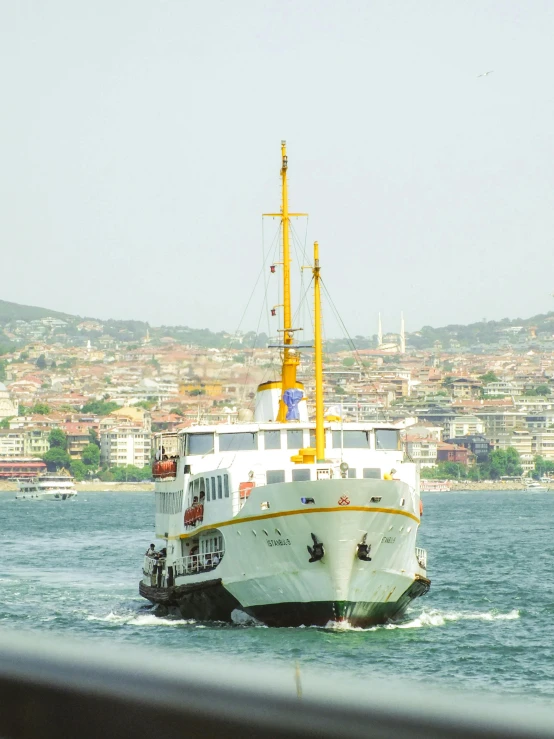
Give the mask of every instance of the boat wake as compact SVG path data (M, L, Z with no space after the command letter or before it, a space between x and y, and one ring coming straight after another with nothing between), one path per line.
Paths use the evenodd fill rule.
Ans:
M87 615L87 621L101 622L115 627L122 626L128 626L151 627L153 626L178 627L194 625L198 623L193 619L186 620L174 618L160 617L152 613L135 613L120 614L112 612L103 616Z
M347 621L339 622L329 622L324 629L336 631L358 631L362 632L384 630L409 629L442 626L459 621L479 621L488 622L517 620L520 616L520 612L515 609L507 613L500 613L494 609L487 612L463 612L459 611L447 612L436 610L425 611L410 620L365 628L351 626Z

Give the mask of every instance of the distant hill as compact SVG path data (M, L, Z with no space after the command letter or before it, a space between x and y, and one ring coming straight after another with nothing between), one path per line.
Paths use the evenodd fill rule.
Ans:
M483 321L465 325L458 325L454 324L437 328L425 325L419 332L413 332L407 335L407 345L416 348L432 348L437 342L445 349L459 347L477 347L481 346L522 344L551 342L554 334L554 311L544 314L539 314L529 318L503 319L499 321Z
M264 334L256 334L252 331L238 337L226 332L213 332L206 328L201 329L184 326L171 326L151 327L147 322L130 320L102 320L78 316L48 309L0 300L0 349L6 350L11 346L20 346L34 340L50 343L60 342L69 345L80 345L90 340L94 343L102 337L109 337L118 344L125 343L131 346L145 338L148 331L153 345L160 344L163 339L171 338L180 343L207 348L239 348L265 347L270 339ZM407 347L414 349L481 349L492 346L500 347L508 345L553 347L554 327L554 311L524 319L503 319L499 321L483 321L466 325L456 324L436 328L426 325L419 331L406 333ZM335 338L328 340L326 349L330 353L352 349L351 340ZM375 348L377 336L358 336L353 337L353 344L358 349ZM66 325L45 327L39 325L46 317L64 321ZM26 324L15 324L21 320Z
M49 317L57 318L61 320L73 320L79 317L68 314L39 307L24 305L2 300L0 300L0 324L4 324L17 320L29 321Z

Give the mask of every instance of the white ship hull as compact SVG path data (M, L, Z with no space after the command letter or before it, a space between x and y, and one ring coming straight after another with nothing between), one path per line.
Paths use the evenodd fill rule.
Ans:
M16 496L16 500L45 500L60 501L70 499L76 497L77 493L75 490L60 489L58 490L40 490L24 492L19 492Z
M330 621L346 620L353 625L368 626L401 617L412 599L427 592L429 585L422 563L416 555L415 541L419 520L415 497L405 483L394 481L335 479L322 481L278 484L256 488L237 517L219 527L225 538L225 556L215 569L200 574L177 576L171 589L149 589L141 588L141 593L155 602L178 606L184 618L230 618L233 608L239 608L271 626L325 625ZM313 547L314 538L324 546L324 557L311 563L308 546ZM357 557L358 545L363 542L370 546L370 562ZM314 498L314 504L302 505L301 498Z

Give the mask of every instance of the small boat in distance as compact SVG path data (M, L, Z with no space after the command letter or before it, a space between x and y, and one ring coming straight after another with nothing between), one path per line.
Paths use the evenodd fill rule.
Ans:
M18 482L19 490L16 496L16 500L47 500L60 501L70 499L76 497L75 480L67 471L62 469L57 473L45 473L31 479L19 480Z
M525 480L524 482L526 490L529 490L537 492L546 492L550 489L539 481L531 480Z
M451 486L447 480L421 479L420 482L420 492L451 492Z

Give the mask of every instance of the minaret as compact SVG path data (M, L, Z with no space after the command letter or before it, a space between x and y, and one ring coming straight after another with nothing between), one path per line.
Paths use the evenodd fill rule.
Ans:
M401 312L401 316L400 339L400 345L399 350L402 355L406 352L405 331L405 326L403 312Z
M379 347L382 345L383 341L381 315L379 311L378 318L378 332L377 336L378 346Z

